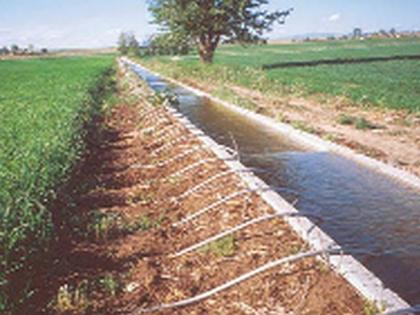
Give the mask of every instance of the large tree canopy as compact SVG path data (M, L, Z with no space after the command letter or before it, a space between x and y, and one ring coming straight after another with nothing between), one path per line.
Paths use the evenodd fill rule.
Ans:
M284 23L286 17L290 14L291 10L268 12L264 7L268 2L268 0L149 0L149 8L153 15L155 22L162 27L164 31L175 33L180 32L189 35L198 45L198 50L202 61L208 63L212 62L215 50L222 39L235 40L242 42L246 42L255 41L261 37L265 31L269 31L275 22Z

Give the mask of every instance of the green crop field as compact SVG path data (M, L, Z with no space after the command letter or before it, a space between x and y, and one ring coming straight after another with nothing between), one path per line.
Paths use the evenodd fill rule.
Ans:
M16 303L22 302L26 294L30 294L30 281L17 281L24 284L20 287L10 287L12 277L17 276L22 280L31 272L31 265L47 250L53 228L51 214L46 208L54 198L57 187L64 184L69 177L71 171L83 153L86 128L94 114L98 111L98 97L103 94L103 88L98 89L99 85L104 83L113 61L111 57L77 57L56 59L38 59L0 62L0 247L0 312ZM11 295L18 296L19 300L10 300Z
M341 65L334 65L311 67L306 68L302 67L297 68L279 69L270 70L267 74L269 78L283 85L297 87L301 86L303 90L309 93L325 93L337 96L345 96L357 104L364 105L374 104L384 108L407 109L414 112L420 111L420 61L393 61L391 62L377 62L365 64Z
M286 62L296 62L334 59L384 57L400 55L420 55L420 39L388 39L386 40L347 41L315 42L271 45L245 46L233 45L221 46L216 55L214 64L210 67L205 67L199 64L198 58L195 54L174 58L170 56L146 58L142 60L156 69L178 77L187 77L224 84L228 83L240 85L267 93L292 93L302 95L318 93L335 96L344 96L356 104L380 106L384 108L405 109L414 112L420 111L420 61L413 60L377 62L357 64L327 65L312 67L297 67L266 70L260 69L264 65Z
M298 43L242 46L240 45L225 45L220 47L214 60L216 64L260 67L264 65L286 62L295 62L334 59L356 58L383 57L399 55L420 55L420 39L371 39L363 41L358 40ZM181 58L192 61L198 60L198 56L193 54Z

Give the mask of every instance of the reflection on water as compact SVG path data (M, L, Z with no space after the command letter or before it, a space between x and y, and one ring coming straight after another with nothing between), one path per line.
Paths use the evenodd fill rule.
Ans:
M157 91L169 89L177 95L180 103L178 109L196 125L217 142L232 147L235 140L240 150L241 160L244 165L263 169L268 172L258 174L268 185L285 188L279 193L289 201L298 201L296 207L300 210L314 213L323 218L324 222L321 227L341 245L355 247L374 251L377 255L358 257L360 261L380 278L385 284L411 303L420 303L420 196L419 192L404 186L341 156L324 152L315 152L302 147L269 128L252 121L206 99L195 95L185 89L167 84L158 78L136 67L136 72L149 82L150 86Z

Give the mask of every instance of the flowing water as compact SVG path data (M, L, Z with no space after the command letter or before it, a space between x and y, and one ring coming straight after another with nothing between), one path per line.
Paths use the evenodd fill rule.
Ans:
M183 88L167 83L160 78L138 67L133 66L133 70L147 82L151 88L159 92L168 90L176 95L179 101L178 110L186 116L198 127L220 144L233 147L234 140L239 148L242 163L246 166L260 168L267 172L257 173L270 186L281 187L280 194L289 201L297 201L296 208L301 211L310 212L322 217L323 221L320 227L341 245L354 247L372 252L372 255L355 256L359 261L375 274L389 287L410 303L415 304L420 303L420 192L336 154L316 151L304 147L271 129L197 95Z

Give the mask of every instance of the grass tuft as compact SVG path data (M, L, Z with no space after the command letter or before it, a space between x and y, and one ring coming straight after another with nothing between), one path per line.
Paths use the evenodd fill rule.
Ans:
M363 314L366 315L376 315L381 313L379 308L377 307L375 302L366 299L364 300L363 309Z
M67 284L60 287L55 298L50 307L55 310L57 314L85 314L90 304L88 296L88 281L82 281L78 286L72 287Z
M355 124L356 118L352 116L350 116L346 114L342 114L338 117L337 121L339 124L344 125L351 125Z
M301 130L305 132L311 133L314 134L316 133L316 129L311 126L310 126L306 123L302 121L292 121L291 124L294 128Z
M106 294L111 296L113 297L117 296L121 291L122 293L123 287L121 281L117 278L111 274L107 274L100 278L98 282L101 288Z
M223 238L213 242L207 245L200 249L200 251L205 252L211 253L219 257L230 257L234 255L236 250L235 238L231 235L230 235Z
M357 118L355 122L355 128L359 130L367 130L376 129L377 127L364 118Z

